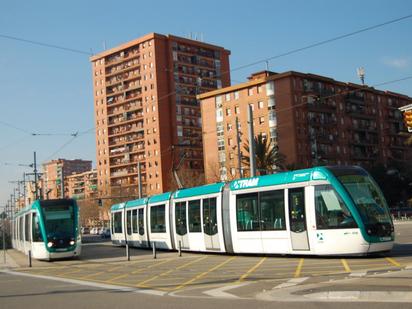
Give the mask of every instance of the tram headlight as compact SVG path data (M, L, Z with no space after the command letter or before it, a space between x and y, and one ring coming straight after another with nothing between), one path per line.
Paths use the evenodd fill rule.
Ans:
M72 246L76 243L75 242L74 240L71 240L69 244Z
M47 245L47 247L51 248L53 246L53 242L48 242Z

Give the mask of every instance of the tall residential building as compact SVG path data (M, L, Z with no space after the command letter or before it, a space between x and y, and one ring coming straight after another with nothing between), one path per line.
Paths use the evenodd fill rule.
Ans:
M64 179L69 175L76 173L80 173L88 171L92 169L92 161L78 159L72 160L62 159L58 159L43 163L43 167L42 186L41 184L43 199L52 199L61 198L65 197L65 189L64 187L65 183Z
M65 177L65 196L76 199L88 199L97 197L97 170L90 170L82 173L75 173L71 175Z
M296 167L308 167L322 164L351 164L369 166L379 162L384 164L391 160L405 161L410 150L404 143L405 138L397 133L406 130L402 121L402 115L398 107L412 103L412 97L391 92L377 90L371 87L337 81L327 77L290 71L281 74L265 71L253 74L248 82L199 95L201 102L203 131L204 157L206 180L210 182L218 179L239 178L236 121L238 117L241 143L240 150L245 154L244 145L248 138L247 110L249 105L253 106L253 123L255 135L261 134L277 144L281 153L286 156L286 164Z
M230 85L229 62L229 51L217 46L198 41L167 35L152 33L91 57L93 73L97 160L98 185L102 195L123 196L136 196L138 191L138 162L140 166L143 194L148 195L169 190L171 186L173 169L187 167L199 174L203 172L203 160L200 107L195 95Z

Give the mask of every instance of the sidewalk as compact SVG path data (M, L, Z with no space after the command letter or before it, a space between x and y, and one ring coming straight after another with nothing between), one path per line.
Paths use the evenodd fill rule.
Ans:
M1 258L0 259L0 269L9 268L15 268L20 267L20 265L16 263L15 259L12 256L14 252L13 253L10 251L16 251L13 249L9 249L5 251L1 251L0 254ZM4 259L4 252L6 256ZM6 260L6 263L3 262ZM11 252L12 254L12 255L10 254Z

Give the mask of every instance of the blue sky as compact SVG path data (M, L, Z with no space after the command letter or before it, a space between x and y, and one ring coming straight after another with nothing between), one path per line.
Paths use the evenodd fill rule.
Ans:
M41 1L16 1L3 1L0 5L0 34L96 53L101 52L105 43L108 49L151 32L187 36L191 33L202 33L204 41L231 49L230 63L232 69L297 48L410 14L412 10L412 1L315 1L243 1L134 1L124 0L120 2L102 0ZM0 99L0 206L10 198L14 185L8 182L22 178L23 173L32 171L17 164L30 164L35 150L39 163L58 158L95 160L95 144L93 130L74 138L69 134L89 130L94 127L91 69L88 55L33 45L0 37L0 87L2 95ZM371 85L412 75L412 17L403 21L325 45L274 60L269 63L271 70L278 72L293 70L323 75L342 81L358 82L356 67L363 66L366 71L366 83ZM262 63L232 72L232 83L243 82L250 73L264 69L266 65ZM381 88L412 96L412 79L387 85ZM55 135L33 136L29 133L46 133Z

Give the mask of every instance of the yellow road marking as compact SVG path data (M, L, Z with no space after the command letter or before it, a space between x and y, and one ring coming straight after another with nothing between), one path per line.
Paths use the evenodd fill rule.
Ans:
M401 267L401 264L397 262L397 261L392 258L388 257L384 258L390 263L395 266L397 267Z
M106 273L106 271L101 271L99 272L90 274L85 276L79 277L79 279L88 279L92 277L93 277Z
M251 268L244 274L238 279L238 282L242 282L243 281L259 267L267 258L268 257L263 257L260 261Z
M64 276L68 274L79 273L77 272L83 271L84 271L84 270L80 268L81 269L77 269L66 272L60 273L55 275L60 276Z
M137 270L133 272L130 273L132 274L136 274L148 269L152 268L153 267L161 265L170 261L170 259L168 259L161 262L157 263L156 263L147 267Z
M154 276L137 284L137 287L147 287L147 283L156 279L160 277L165 276L170 273L176 270L178 270L186 267L196 262L206 259L209 256L204 256L200 258L199 258L184 264L177 267L169 270L160 274Z
M345 259L341 259L341 261L346 272L351 272L351 270L346 260Z
M199 279L216 270L223 266L229 262L236 258L236 256L234 256L217 265L204 272L201 273L189 280L178 286L174 288L174 290L178 290Z
M304 260L304 258L301 258L295 272L294 277L296 278L300 277L301 271L303 266Z
M115 277L109 280L105 281L106 282L113 282L119 279L126 277L130 275L129 273L125 273L127 274L123 274Z

